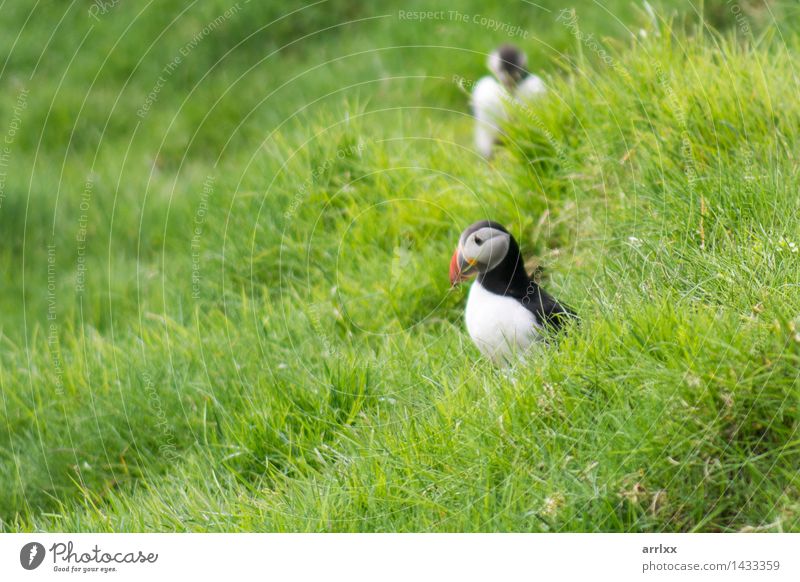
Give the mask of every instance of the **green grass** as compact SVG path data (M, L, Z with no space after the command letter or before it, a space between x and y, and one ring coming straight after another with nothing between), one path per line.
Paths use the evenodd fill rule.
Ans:
M1 38L0 141L16 123L0 197L2 288L0 303L0 531L800 531L800 294L800 174L800 104L796 99L800 12L792 2L655 1L656 22L640 4L622 0L577 3L579 34L557 19L563 3L459 3L460 14L486 16L530 32L518 39L551 90L534 108L516 110L505 147L489 165L471 151L471 118L454 76L476 80L488 50L508 37L472 22L402 20L398 10L454 8L441 3L399 2L372 7L335 0L312 6L214 2L120 3L94 21L89 4L7 2L0 10L9 33ZM465 290L449 290L446 265L462 227L487 216L509 225L551 291L581 313L581 324L510 373L491 368L471 344L462 322ZM232 9L173 70L164 69L205 26ZM161 77L165 76L147 114L137 115Z

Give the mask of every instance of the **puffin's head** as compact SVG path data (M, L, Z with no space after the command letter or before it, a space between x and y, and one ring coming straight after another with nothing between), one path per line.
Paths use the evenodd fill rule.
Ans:
M501 224L486 220L477 222L468 227L461 235L456 249L451 259L449 272L451 285L455 286L473 273L484 273L490 271L500 264L508 253L513 240L508 231Z
M489 55L487 64L489 69L495 76L506 88L510 89L514 87L525 77L527 69L527 58L524 52L512 44L505 44L498 48Z

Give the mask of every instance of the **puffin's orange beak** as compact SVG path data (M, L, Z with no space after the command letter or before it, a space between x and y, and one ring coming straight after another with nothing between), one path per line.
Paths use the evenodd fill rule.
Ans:
M451 286L455 286L461 279L461 273L458 262L458 258L459 252L457 248L452 256L449 268L449 274Z
M455 251L451 259L449 271L451 286L455 286L460 282L465 280L475 264L475 261L464 260L459 247Z

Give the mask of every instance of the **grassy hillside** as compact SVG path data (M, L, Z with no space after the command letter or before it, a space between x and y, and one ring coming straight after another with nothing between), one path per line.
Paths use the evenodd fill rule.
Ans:
M800 531L800 294L800 174L800 105L796 99L799 11L793 2L654 1L651 8L624 0L578 3L570 13L554 0L511 4L464 1L457 9L439 2L277 4L214 2L114 3L4 3L0 77L0 211L2 286L0 307L0 530L140 531ZM488 216L506 224L519 240L547 289L580 312L581 324L511 373L494 369L480 357L463 328L464 289L449 289L447 264L462 227ZM503 150L488 164L471 149L472 123L462 88L483 75L486 52L508 39L523 47L551 90L539 103L516 111ZM418 10L442 11L421 21Z

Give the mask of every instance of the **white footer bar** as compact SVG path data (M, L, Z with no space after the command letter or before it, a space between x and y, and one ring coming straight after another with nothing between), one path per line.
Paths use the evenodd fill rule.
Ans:
M409 580L574 580L739 580L800 581L800 534L349 534L0 534L0 580L174 580L215 577L232 580L242 577L272 580L378 581Z

